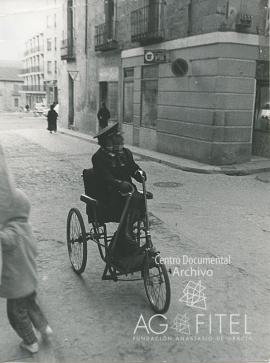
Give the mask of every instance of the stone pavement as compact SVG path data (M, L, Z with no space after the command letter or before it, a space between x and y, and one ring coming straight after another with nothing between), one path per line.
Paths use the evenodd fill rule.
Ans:
M56 363L57 361L55 355L53 346L51 344L47 344L41 343L40 345L40 349L38 353L31 355L32 354L27 352L23 350L22 350L18 347L16 354L16 359L7 360L3 363Z
M259 173L264 172L270 172L270 159L262 157L254 156L252 158L249 162L233 165L224 166L220 166L210 165L191 160L154 151L145 149L131 145L129 145L129 149L134 153L132 154L138 155L146 159L155 161L160 163L180 170L192 172L196 173L209 174L223 174L235 176L240 175L246 175ZM90 135L76 131L68 129L62 128L58 128L59 132L75 137L92 142L92 143L97 144L97 141Z
M149 344L143 341L133 340L134 328L141 312L148 320L153 313L148 307L142 284L110 284L100 279L103 269L98 258L98 250L89 246L88 263L85 273L79 278L71 269L66 249L66 215L71 207L78 207L85 215L85 209L78 199L84 188L80 175L83 168L90 166L91 156L99 146L86 139L60 134L52 135L46 131L46 119L9 120L0 123L0 129L8 128L7 132L1 132L1 139L18 184L31 197L32 211L32 222L39 249L40 298L44 305L44 310L56 335L53 345L58 362L122 362L147 361L188 362L201 361L210 362L225 361L229 362L268 361L269 331L267 320L269 316L269 279L270 185L265 174L241 176L234 178L220 173L208 174L185 172L140 156L135 158L149 176L148 186L155 196L150 204L153 240L164 257L178 257L184 256L197 257L230 256L232 262L230 266L188 264L182 266L174 265L170 276L172 296L171 306L167 316L169 326L168 334L173 340ZM191 334L195 332L195 309L179 301L184 288L191 279L190 275L180 277L173 268L189 273L191 266L196 273L192 278L200 278L205 289L207 300L207 313L242 314L247 314L248 330L252 332L252 341L231 341L225 324L224 340L219 342L202 341L195 344L190 340L184 344L174 341L178 334L172 327L178 313L187 313L191 322ZM41 355L30 357L18 348L19 340L9 326L5 314L4 302L0 300L0 362L43 362ZM198 273L208 271L208 266L215 276L206 277ZM201 337L208 330L206 325ZM216 337L215 329L212 336Z

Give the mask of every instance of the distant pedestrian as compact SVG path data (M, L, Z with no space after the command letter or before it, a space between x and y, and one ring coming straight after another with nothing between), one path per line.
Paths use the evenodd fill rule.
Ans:
M56 111L54 110L54 106L53 103L50 107L50 109L47 116L48 124L48 128L46 129L50 131L50 133L55 132L56 134L57 128L57 119L58 115Z
M101 108L99 110L97 114L97 115L99 122L99 128L102 129L108 126L108 122L110 118L110 113L106 106L105 102L102 102Z
M0 238L3 260L0 290L0 297L7 298L7 313L9 321L12 327L22 340L21 347L26 350L32 353L38 352L39 348L38 340L35 333L33 326L40 332L43 338L48 339L52 332L47 320L40 308L36 300L37 276L36 262L37 250L35 240L30 225L28 221L30 209L30 204L25 194L20 190L15 188L14 184L8 170L2 149L0 144Z
M26 112L29 112L30 106L28 104L25 106Z

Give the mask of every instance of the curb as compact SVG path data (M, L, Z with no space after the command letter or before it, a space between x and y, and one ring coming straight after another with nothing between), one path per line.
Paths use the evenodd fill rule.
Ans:
M129 149L131 150L133 154L141 157L145 160L149 160L154 161L161 164L169 166L169 167L187 172L202 174L224 174L230 176L246 176L248 175L266 172L270 172L270 159L266 159L262 161L264 165L259 166L260 161L252 162L247 162L244 167L243 164L233 165L232 167L228 166L216 166L205 164L182 158L178 158L176 162L166 160L166 158L177 158L177 157L166 154L155 152L153 153L164 155L164 158L158 155L150 155L152 151L138 148L128 144ZM97 141L94 140L91 135L83 134L77 131L74 131L69 129L59 128L59 133L60 133L83 140L97 145ZM190 166L186 164L191 164L195 163L199 166Z

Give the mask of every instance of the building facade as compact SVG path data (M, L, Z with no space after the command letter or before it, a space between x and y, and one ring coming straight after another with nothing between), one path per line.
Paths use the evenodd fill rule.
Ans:
M54 102L58 103L58 76L60 64L60 51L62 36L61 32L62 30L62 0L47 0L46 21L46 27L44 31L44 82L46 89L46 98L48 106Z
M269 99L269 2L264 0L81 0L67 0L63 9L64 39L62 51L61 95L60 99L61 121L65 126L93 133L98 129L96 114L101 101L105 101L111 113L111 119L120 121L127 142L137 146L213 164L231 164L250 160L253 153L266 156L267 152L261 148L262 134L268 136L270 127L265 127L258 119L262 107Z
M23 109L25 105L25 100L20 92L23 82L19 75L21 71L22 66L20 62L0 61L0 111L2 112L19 111Z
M25 51L23 61L24 66L22 75L24 82L23 91L26 95L26 103L33 109L36 103L42 103L48 106L54 102L58 102L58 86L57 81L60 64L60 50L62 34L62 0L46 0L46 7L44 10L44 17L45 19L42 32L34 36L25 42Z
M23 61L23 69L21 75L24 83L22 87L22 93L25 94L26 103L30 108L34 108L36 103L46 103L46 93L44 79L44 33L39 33L29 39L25 43L25 49Z

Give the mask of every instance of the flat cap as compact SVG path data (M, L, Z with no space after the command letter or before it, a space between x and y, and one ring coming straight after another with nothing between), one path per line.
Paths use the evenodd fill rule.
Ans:
M94 137L95 138L101 138L110 136L114 134L116 134L120 132L119 129L119 123L114 123L116 124L110 125L100 130Z

